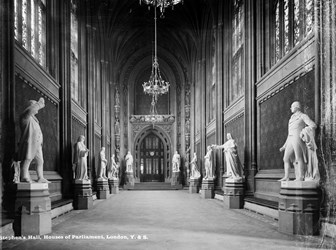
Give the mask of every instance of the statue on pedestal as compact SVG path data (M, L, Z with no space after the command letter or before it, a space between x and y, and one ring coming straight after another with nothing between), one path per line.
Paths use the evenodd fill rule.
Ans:
M20 124L21 136L19 145L18 156L18 160L21 164L20 169L20 181L25 182L32 183L29 173L29 166L34 159L37 165L36 170L38 179L37 182L42 183L48 183L50 182L43 177L43 162L44 164L42 148L43 140L43 135L40 127L39 122L35 115L37 114L39 110L45 107L45 102L43 98L41 98L37 101L31 99L27 108L23 112L20 117Z
M175 153L173 156L172 160L173 166L172 168L173 172L179 172L180 170L180 156L176 150Z
M227 180L231 180L238 181L242 180L244 178L243 171L243 166L240 161L237 150L237 146L234 139L232 137L230 133L227 133L227 140L224 144L220 146L216 145L213 145L212 148L217 149L224 149L225 156L226 162L226 166L227 170L226 175L229 176Z
M86 137L82 135L78 138L77 142L74 147L74 161L73 166L76 180L87 180L89 179L87 173L87 158L89 150L86 147L84 143Z
M191 167L191 172L190 179L198 179L200 177L200 173L197 166L197 156L195 151L194 154L193 158L190 163Z
M307 179L319 179L317 156L316 155L316 146L314 138L315 133L316 125L307 115L301 112L301 105L298 101L292 102L291 109L292 115L289 121L288 126L288 136L286 141L284 145L280 148L280 152L284 151L284 155L283 159L284 165L285 176L278 181L289 181L289 169L292 163L294 165L295 175L295 181L301 181L305 180L305 176L307 167L307 162L308 164Z
M133 162L133 156L132 156L130 151L129 150L125 158L126 162L126 172L130 173L133 172L133 166L132 168Z
M100 166L99 170L98 179L102 179L107 180L106 173L107 160L105 156L105 147L102 147L100 153Z
M207 152L204 158L205 160L205 171L206 169L205 177L202 179L207 180L209 179L213 180L215 178L213 174L212 161L212 147L210 146L207 147Z
M111 165L109 173L109 178L113 179L117 179L118 177L118 169L119 167L115 160L115 155L113 154L111 158Z

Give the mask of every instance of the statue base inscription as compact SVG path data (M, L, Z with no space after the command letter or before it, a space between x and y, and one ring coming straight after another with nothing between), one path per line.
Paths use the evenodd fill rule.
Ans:
M15 216L13 226L15 236L40 235L48 234L52 232L51 213L51 204L48 186L48 183L17 183L17 192L15 204Z
M317 182L313 181L281 181L281 187L279 201L279 231L283 233L291 234L304 235L315 235L319 234L319 198Z
M198 193L199 191L199 181L198 177L197 179L194 179L190 178L189 191L190 194L194 193Z
M223 187L224 194L223 198L224 206L230 209L239 209L243 208L244 200L244 183L242 179L237 180L235 179L231 179L227 178L225 182L224 189Z
M100 199L108 199L110 196L110 192L108 182L108 180L106 179L99 178L97 181L97 198Z
M92 190L91 185L91 181L89 180L75 180L74 183L75 188L74 201L74 209L81 210L89 209L92 208L93 204Z
M201 189L201 197L204 199L213 199L214 197L214 180L212 179L208 179L204 180L203 178Z
M108 180L110 192L110 194L118 194L119 192L119 179L117 178L112 178Z

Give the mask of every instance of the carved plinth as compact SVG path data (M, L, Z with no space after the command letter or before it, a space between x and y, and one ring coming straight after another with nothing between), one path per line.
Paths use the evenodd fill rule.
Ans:
M75 180L74 183L74 209L80 210L89 209L93 206L93 199L92 194L91 181L89 180Z
M242 179L238 180L234 180L226 179L225 184L223 189L224 193L223 200L225 207L229 208L230 209L239 209L243 208L244 200L244 183Z
M108 181L107 179L99 178L97 181L97 198L100 199L108 199L110 197L110 193Z
M118 194L119 192L119 179L117 178L112 178L108 180L110 192L110 194Z
M13 226L14 232L16 236L37 235L41 235L48 234L52 232L51 218L51 204L48 186L48 183L17 183L17 189L15 205L15 216Z
M134 177L133 172L127 172L126 181L126 183L125 188L128 189L134 189L134 185L135 181Z
M201 197L204 199L213 199L214 197L214 180L212 179L208 179L204 180L203 178L201 189Z
M190 194L194 193L198 193L199 191L199 181L198 177L197 179L194 179L190 178L189 191Z
M313 181L281 181L281 187L279 201L279 231L285 233L289 234L308 235L317 235L319 232L319 199L317 183Z

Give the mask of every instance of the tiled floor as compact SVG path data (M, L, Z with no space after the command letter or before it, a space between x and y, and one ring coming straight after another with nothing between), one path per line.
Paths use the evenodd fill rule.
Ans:
M277 232L277 222L245 210L229 210L224 208L222 202L218 200L204 200L197 194L190 194L185 190L178 191L123 191L107 200L98 201L91 210L74 211L53 220L53 232L46 239L26 240L11 240L3 242L3 249L39 249L43 250L60 249L151 249L155 250L162 249L250 249L317 249L326 245L321 237L290 236ZM97 236L100 239L89 239Z

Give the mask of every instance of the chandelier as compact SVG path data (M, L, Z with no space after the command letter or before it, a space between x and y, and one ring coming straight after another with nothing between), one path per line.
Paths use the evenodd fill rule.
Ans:
M154 8L155 8L159 7L161 12L162 17L164 12L165 12L165 8L172 6L172 10L174 6L175 5L181 2L183 3L183 0L140 0L140 5L142 1L145 4L154 6Z
M162 79L160 72L159 65L157 57L157 25L156 8L154 8L154 12L155 32L155 45L154 50L155 52L153 61L151 74L149 79L148 82L144 82L143 87L143 91L147 94L152 95L151 110L151 114L157 114L155 106L159 95L162 95L168 93L170 84Z

